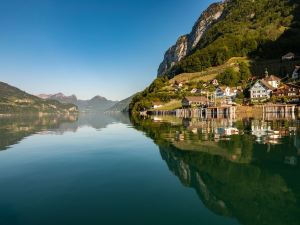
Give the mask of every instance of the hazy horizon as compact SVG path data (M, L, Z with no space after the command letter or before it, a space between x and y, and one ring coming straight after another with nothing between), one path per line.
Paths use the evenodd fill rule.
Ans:
M61 92L68 96L74 94L81 99L89 99L96 95L100 95L112 100L122 100L143 89L156 77L156 72L166 50L174 43L179 36L189 32L203 10L214 1L210 0L202 1L191 0L183 2L178 0L173 1L169 0L165 1L147 0L142 2L135 0L123 1L119 0L107 1L91 0L87 1L81 0L72 1L66 0L58 1L44 0L46 1L30 0L25 2L18 0L2 1L0 8L0 25L2 32L0 39L0 80L35 95L40 94L52 94Z

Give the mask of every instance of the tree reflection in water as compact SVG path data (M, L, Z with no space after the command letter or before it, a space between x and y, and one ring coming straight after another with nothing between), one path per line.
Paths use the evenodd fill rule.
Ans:
M222 120L181 119L173 117L161 117L143 118L133 117L132 121L136 129L142 131L158 145L163 159L167 164L169 169L179 178L183 185L194 188L202 201L208 208L217 214L238 219L241 224L253 225L270 224L299 224L300 206L300 178L299 158L300 150L299 125L298 121L286 121L282 120L272 121L266 121L251 119L245 119L238 121Z

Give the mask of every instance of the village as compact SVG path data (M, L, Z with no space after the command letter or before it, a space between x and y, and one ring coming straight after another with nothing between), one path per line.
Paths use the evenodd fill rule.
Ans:
M152 109L150 110L150 114L173 114L179 117L196 117L209 116L213 117L218 115L229 116L236 113L237 108L246 107L250 108L254 106L259 106L264 113L272 113L293 114L297 112L300 101L300 87L299 82L300 70L300 66L295 66L292 74L285 74L284 77L268 73L268 68L266 68L263 75L252 76L244 87L240 86L232 87L222 85L218 79L213 79L207 82L201 82L201 85L196 85L199 87L192 87L185 81L178 81L175 79L171 86L174 92L180 92L185 91L185 93L181 100L180 104L177 104L177 109L172 110L165 107L169 105L160 101L154 101L152 104ZM289 53L282 57L282 60L292 60L296 57L293 53Z

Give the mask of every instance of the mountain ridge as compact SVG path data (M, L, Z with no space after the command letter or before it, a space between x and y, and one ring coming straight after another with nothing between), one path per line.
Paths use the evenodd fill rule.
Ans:
M166 75L171 78L181 73L185 73L200 72L210 67L222 65L232 57L243 57L248 56L253 59L264 60L268 60L280 57L288 52L300 54L300 0L231 0L211 4L201 15L195 24L190 34L182 36L178 39L177 43L170 48L166 53L163 60L158 69L158 77Z
M115 105L119 101L113 101L109 100L106 98L99 95L95 96L92 98L88 100L82 100L78 99L76 95L72 95L68 96L62 93L59 93L50 95L46 94L41 94L37 96L42 97L46 99L56 100L63 103L69 103L73 104L77 106L81 112L103 112L107 110L111 107Z
M157 78L143 91L135 95L130 105L130 112L138 112L153 108L153 102L169 102L173 100L181 101L184 95L191 94L188 89L191 87L196 87L203 88L201 82L208 82L204 85L210 84L212 80L203 80L201 74L205 74L208 71L213 71L210 77L214 79L223 73L225 67L229 71L239 72L242 68L249 76L261 77L267 69L279 77L285 77L291 73L300 56L300 0L230 0L211 4L200 16L193 28L191 33L180 37L175 45L174 45L166 52L163 62L159 65ZM178 76L185 74L185 82L189 84L190 74L194 77L198 75L197 80L191 82L185 91L181 91L181 89L176 87L176 83L169 83ZM289 51L295 55L294 60L286 62L282 59ZM238 63L230 64L231 59L240 59ZM237 75L239 82L241 84L242 77Z
M221 17L223 13L224 7L228 0L226 1L216 3L212 3L200 16L194 25L191 32L178 38L176 44L169 48L165 53L163 62L160 65L158 69L158 76L163 75L177 63L190 53L199 43L199 42L209 27Z
M73 104L64 104L58 101L54 100L48 100L42 99L38 97L27 93L15 87L3 82L0 82L0 114L8 114L31 113L49 113L60 114L77 113L79 108Z
M129 105L132 100L133 99L135 95L133 95L125 99L120 101L111 107L107 110L105 111L108 112L121 112L128 113L129 111Z

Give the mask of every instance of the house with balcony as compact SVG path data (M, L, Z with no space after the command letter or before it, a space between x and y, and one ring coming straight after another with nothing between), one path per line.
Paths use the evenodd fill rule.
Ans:
M261 100L266 99L264 100L270 99L273 91L277 89L276 88L272 86L267 82L263 79L264 80L258 80L250 89L250 96L252 101L259 100Z

